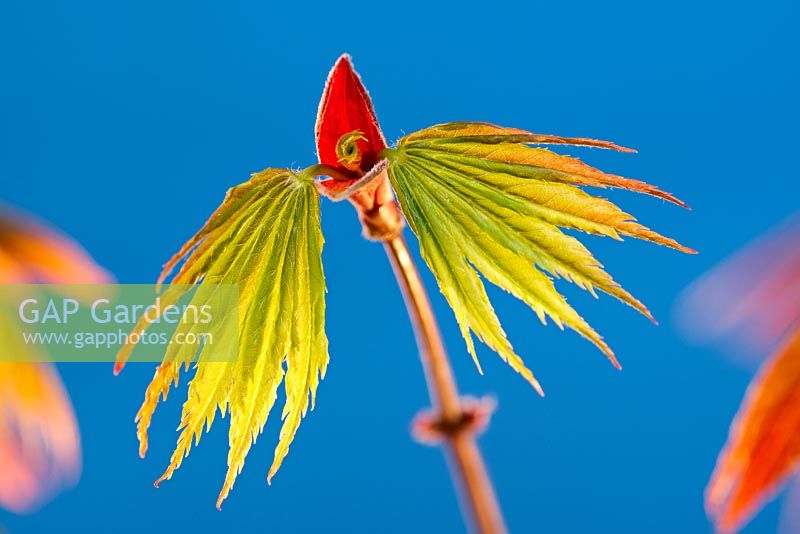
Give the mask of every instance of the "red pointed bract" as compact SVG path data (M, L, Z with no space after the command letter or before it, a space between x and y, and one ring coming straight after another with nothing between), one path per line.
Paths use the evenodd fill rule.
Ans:
M317 149L319 161L347 174L353 173L339 163L335 148L341 136L359 130L365 138L357 141L359 150L362 155L361 172L355 174L364 174L379 161L379 154L387 145L377 121L371 100L359 76L354 69L349 55L345 54L337 60L328 77L320 103L315 131ZM353 182L347 181L343 184L331 183L335 180L324 180L321 185L339 190ZM359 176L354 175L353 183Z

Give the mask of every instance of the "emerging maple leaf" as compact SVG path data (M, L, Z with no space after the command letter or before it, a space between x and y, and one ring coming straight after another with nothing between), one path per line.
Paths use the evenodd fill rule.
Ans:
M620 234L656 242L687 252L693 251L642 226L609 201L590 195L577 186L616 187L649 193L682 205L677 199L647 184L603 173L572 158L559 155L543 148L531 148L527 144L576 144L621 149L614 144L594 140L557 138L479 123L454 123L436 126L401 138L395 150L387 151L389 177L403 213L420 240L421 252L457 317L470 353L478 363L470 334L471 330L538 389L538 383L511 347L487 297L478 273L531 306L543 323L547 315L560 326L567 325L594 343L619 367L611 349L556 290L551 276L564 278L593 293L597 289L614 296L652 319L645 306L618 285L577 239L562 232L559 226L620 239Z
M320 103L315 139L320 163L299 172L273 168L255 174L249 182L231 189L219 209L166 265L162 280L183 257L186 261L172 282L183 284L239 283L240 360L229 363L198 362L183 412L178 446L162 479L170 478L192 446L213 422L217 411L231 411L229 468L217 505L228 495L250 447L263 428L283 379L287 399L282 412L284 422L269 477L279 468L328 362L327 343L324 331L324 279L321 258L319 193L334 200L347 199L356 207L367 237L406 253L401 235L404 217L419 238L422 254L454 311L471 354L476 357L469 332L473 332L541 392L539 384L510 345L486 295L479 273L524 301L544 320L548 315L558 324L569 326L596 344L618 366L611 350L555 289L552 277L562 277L593 293L596 289L612 295L650 317L646 307L619 286L577 239L562 232L561 227L619 239L628 235L687 252L691 250L639 224L612 203L583 191L582 187L619 188L645 193L682 205L675 197L648 184L607 174L573 159L533 145L578 145L629 151L612 143L580 138L564 138L474 122L441 124L404 137L389 149L363 85L346 54L332 68ZM157 402L179 378L181 362L165 361L157 370L137 419L142 455L147 449L147 431ZM407 255L395 258L399 264L410 261Z
M55 368L51 364L26 362L26 356L33 350L23 340L7 310L6 302L0 302L0 341L6 354L16 354L20 361L0 363L0 506L19 513L32 510L61 486L71 484L77 479L81 461L79 433L71 404ZM106 283L110 278L79 246L66 237L20 213L6 210L0 213L0 284L21 284L44 283L58 284L81 283Z
M276 399L278 387L285 378L286 401L282 413L284 421L269 478L277 471L308 407L310 394L312 407L317 386L328 364L327 339L324 332L325 286L321 257L323 240L320 228L319 197L310 175L285 169L269 169L256 174L247 182L230 190L224 202L201 229L167 264L161 279L186 255L186 260L172 283L236 283L239 287L240 348L237 361L199 363L189 386L189 398L183 407L178 444L168 468L157 483L171 477L204 429L213 423L217 409L231 414L229 468L217 505L221 506L243 466L244 458L263 427ZM179 360L164 362L157 370L137 417L141 456L147 451L147 432L160 394L165 397L172 382L177 383L182 364Z
M734 337L740 343L764 352L783 339L778 347L762 366L749 388L732 425L726 445L720 455L706 492L706 508L721 532L737 531L797 472L800 461L800 246L800 220L795 220L751 245L705 276L689 290L683 304L686 322L693 324L694 336Z

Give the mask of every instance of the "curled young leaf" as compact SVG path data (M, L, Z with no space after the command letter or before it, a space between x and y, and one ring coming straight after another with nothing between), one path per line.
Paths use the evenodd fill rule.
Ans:
M356 130L341 137L336 146L337 162L343 166L348 170L353 171L360 171L363 155L358 146L358 141L363 141L367 139L362 132Z

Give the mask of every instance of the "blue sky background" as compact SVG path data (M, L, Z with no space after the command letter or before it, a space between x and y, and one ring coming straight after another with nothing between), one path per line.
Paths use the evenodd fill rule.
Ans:
M601 261L662 320L659 328L607 297L596 300L561 284L571 301L614 347L626 370L617 373L598 351L575 334L541 326L531 311L498 290L490 293L512 341L545 386L549 397L540 400L526 383L484 347L480 352L486 375L479 376L466 353L451 312L425 272L461 386L467 394L495 394L500 404L489 432L480 440L513 532L709 533L702 505L703 489L751 371L734 366L712 349L692 347L681 340L670 317L674 298L689 281L751 238L797 209L796 128L798 121L797 4L787 1L674 2L534 3L330 2L318 6L291 2L4 2L0 8L0 198L46 217L78 239L124 283L152 282L163 263L220 202L226 189L264 167L314 163L313 125L324 78L339 53L350 52L370 91L387 139L442 121L481 120L548 133L609 139L641 150L637 155L568 150L609 171L649 180L679 195L695 208L690 213L655 199L614 192L609 195L645 223L702 250L696 258L647 244L586 239ZM408 434L409 419L428 402L411 330L381 247L361 239L357 220L349 205L323 204L331 364L314 412L306 419L280 473L268 489L265 479L278 431L278 416L271 418L221 514L213 506L225 473L227 421L219 421L173 479L156 490L152 486L173 449L183 389L156 413L148 459L137 457L133 418L154 366L136 364L114 379L109 365L61 365L79 415L86 454L82 483L30 517L0 513L0 522L13 532L90 531L395 532L457 532L463 525L441 452L414 444ZM746 532L775 532L780 505L769 505ZM366 287L385 308L379 316L351 294Z

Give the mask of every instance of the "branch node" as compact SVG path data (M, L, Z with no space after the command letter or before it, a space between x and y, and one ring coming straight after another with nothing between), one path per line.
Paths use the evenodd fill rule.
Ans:
M465 433L473 436L480 434L487 428L496 406L496 400L491 397L484 397L480 399L469 397L462 397L460 401L460 413L455 417L445 417L439 410L425 410L417 414L412 422L411 429L412 436L419 442L431 446L438 445L445 441L450 440L457 435Z

